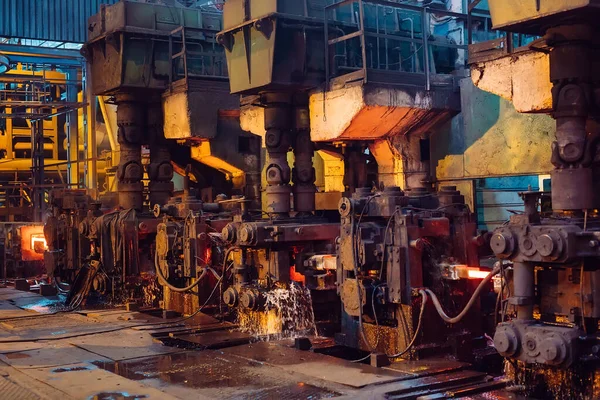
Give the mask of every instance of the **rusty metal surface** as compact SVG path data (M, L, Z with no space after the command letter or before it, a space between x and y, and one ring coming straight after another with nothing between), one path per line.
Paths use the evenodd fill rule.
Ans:
M206 396L210 398L249 399L267 399L272 398L291 399L318 399L334 397L340 393L303 382L302 378L280 373L277 369L254 362L242 362L239 358L211 351L204 352L188 352L116 363L110 362L97 362L97 366L132 380L143 381L144 384L159 387L166 384L180 386L188 390L180 391L190 396Z
M223 350L225 354L233 354L248 359L271 365L277 366L286 371L305 375L354 388L360 388L370 385L394 382L412 378L414 375L398 371L385 370L324 355L310 352L301 352L295 349L276 343L259 342L250 345L233 347Z
M217 349L246 344L256 339L252 335L242 332L236 330L232 331L228 330L220 330L211 332L188 334L176 334L171 337L174 339L202 349Z
M37 400L41 398L34 393L23 387L16 384L9 379L10 378L0 377L0 393L3 399L18 400Z

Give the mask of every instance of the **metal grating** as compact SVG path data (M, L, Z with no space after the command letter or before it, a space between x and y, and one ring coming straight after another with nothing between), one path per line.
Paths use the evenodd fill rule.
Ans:
M90 16L97 13L101 4L114 4L119 0L0 0L0 37L17 38L63 42L82 43L87 40L87 21Z

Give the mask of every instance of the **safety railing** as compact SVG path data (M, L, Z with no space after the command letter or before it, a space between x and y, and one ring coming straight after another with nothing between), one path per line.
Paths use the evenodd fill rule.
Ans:
M537 37L532 35L516 34L508 34L492 40L484 41L477 43L469 44L469 55L468 64L475 64L496 59L529 50L535 50L541 52L548 52L549 50L544 48L543 42Z
M432 86L453 84L453 72L466 66L468 45L473 39L472 28L490 27L489 17L467 13L463 14L436 8L432 8L386 0L341 0L325 7L325 34L326 84L335 86L357 81L421 86L430 91Z
M225 55L223 47L217 43L216 38L218 31L212 29L184 27L182 26L172 31L169 37L169 58L171 65L169 76L169 85L181 80L198 79L227 79L227 68Z

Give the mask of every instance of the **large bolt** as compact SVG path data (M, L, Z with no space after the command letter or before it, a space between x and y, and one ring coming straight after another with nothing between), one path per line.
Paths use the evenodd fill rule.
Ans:
M227 306L231 307L235 307L238 303L238 294L234 287L229 287L223 294L223 301Z
M509 256L513 251L512 247L513 247L511 242L510 237L505 236L505 234L501 233L496 233L491 237L490 245L495 254L499 256Z
M255 290L244 290L240 296L240 303L244 308L253 311L257 311L260 307L260 293Z
M548 234L544 234L539 237L537 241L537 247L538 251L542 256L547 257L552 255L555 249L555 242L553 238L549 235Z
M540 350L537 341L537 337L535 333L530 332L526 334L525 335L523 339L523 345L524 349L529 357L535 357L539 356L540 352Z
M423 240L419 238L420 239L412 240L410 241L409 245L414 249L420 252L421 252L424 250L425 246L425 244Z
M230 243L234 243L236 239L236 229L230 224L229 224L223 228L221 233L222 239L226 242Z
M252 242L254 238L254 230L252 226L248 225L244 225L240 230L239 234L239 238L241 242L248 243Z
M557 365L561 364L565 361L566 357L567 351L565 344L560 338L556 337L550 337L544 340L543 340L540 346L541 350L541 355L544 360L549 364L553 365Z
M494 339L494 345L501 356L510 357L514 355L518 351L519 342L517 337L512 328L506 327L500 327L496 332Z

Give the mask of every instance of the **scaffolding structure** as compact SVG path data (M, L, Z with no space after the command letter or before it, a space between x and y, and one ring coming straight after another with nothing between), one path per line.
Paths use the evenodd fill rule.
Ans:
M30 144L25 147L31 159L31 181L13 183L21 188L25 187L31 191L29 199L33 208L33 221L43 221L48 190L67 187L76 188L86 185L95 189L97 152L94 131L94 118L88 117L94 115L94 102L88 91L86 76L87 66L84 59L77 50L73 50L0 44L0 53L9 60L9 67L13 69L12 73L0 74L0 118L7 120L25 119L30 129ZM45 174L45 160L47 151L52 151L53 167L59 164L58 150L60 145L57 132L54 137L48 138L44 130L44 122L65 115L66 153L66 180L57 167L60 183L48 183ZM12 138L8 142L7 157L14 158ZM80 153L79 131L81 127L83 134L83 157ZM79 127L78 112L83 109L83 126ZM61 71L64 75L64 80L49 72ZM81 176L83 162L83 180Z

